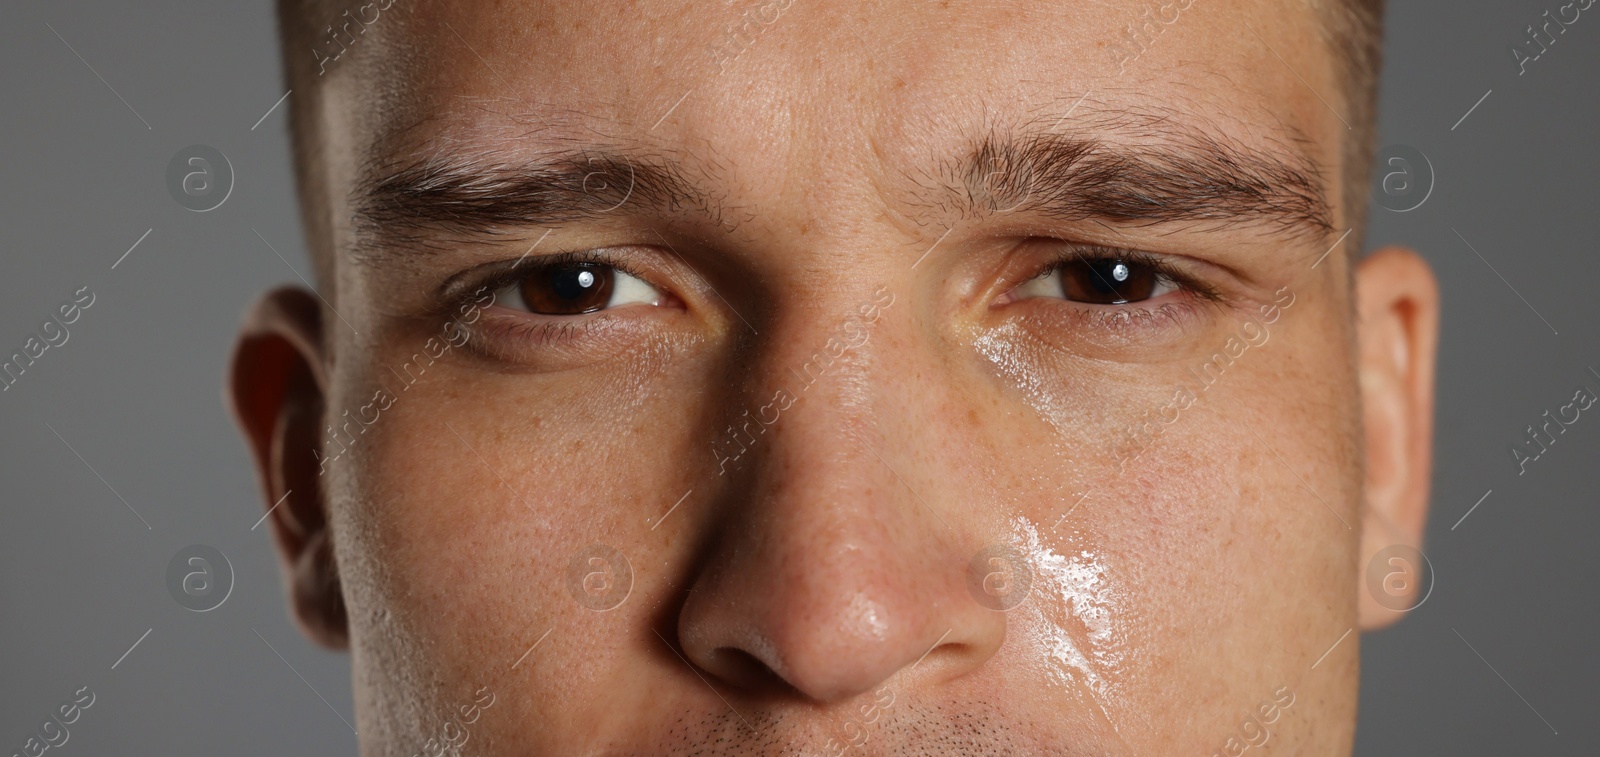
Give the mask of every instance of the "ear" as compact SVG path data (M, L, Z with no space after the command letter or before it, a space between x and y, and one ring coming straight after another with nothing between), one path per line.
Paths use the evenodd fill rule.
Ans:
M1423 599L1420 581L1426 569L1414 553L1385 557L1383 566L1369 567L1380 551L1396 545L1420 552L1429 499L1436 348L1438 329L1439 295L1434 275L1425 261L1410 249L1389 247L1374 252L1358 265L1356 276L1360 384L1365 432L1365 478L1358 620L1363 630L1376 630L1392 624Z
M294 286L270 291L248 312L231 360L228 394L231 410L250 447L265 495L266 514L288 583L293 614L305 633L319 644L336 649L348 648L347 613L334 554L319 455L327 382L321 313L316 295Z

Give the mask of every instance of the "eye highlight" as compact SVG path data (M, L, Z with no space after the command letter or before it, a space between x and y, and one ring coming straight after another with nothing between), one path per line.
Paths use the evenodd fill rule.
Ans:
M639 355L639 347L649 339L658 345L688 345L705 333L707 310L696 307L701 282L690 268L667 261L650 246L629 246L552 253L487 264L456 274L441 294L442 301L452 303L440 315L464 314L457 322L469 332L463 342L474 356L506 370L536 373L560 372Z
M539 266L524 273L496 293L496 301L507 307L539 315L580 315L631 304L660 305L664 297L659 291L642 280L608 264L591 262L572 262Z
M1162 261L1147 254L1113 250L1097 251L1076 251L1048 268L1038 276L1016 287L1010 295L1013 300L1046 297L1096 305L1125 305L1156 299L1181 289L1182 284Z
M990 292L996 292L988 309L997 327L1016 328L1049 348L1087 358L1126 363L1167 362L1199 342L1243 302L1230 270L1198 257L1175 252L1159 252L1034 236L1013 247Z

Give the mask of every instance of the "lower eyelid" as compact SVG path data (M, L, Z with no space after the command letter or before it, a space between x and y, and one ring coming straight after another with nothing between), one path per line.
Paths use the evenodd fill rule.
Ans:
M566 360L570 351L583 349L579 346L589 335L606 332L612 319L602 312L579 316L541 316L518 310L495 308L486 311L476 324L471 325L466 346L471 353L493 361L511 364L526 364L544 359Z
M676 298L662 293L639 279L628 276L617 281L619 290L624 282L631 279L632 296L641 295L644 301L617 302L619 295L615 290L607 307L589 313L565 315L549 315L529 312L520 300L508 303L502 300L483 310L476 322L469 326L467 346L471 352L488 359L510 363L531 363L571 359L586 360L599 348L613 340L634 338L626 335L641 333L651 321L651 311L680 304Z
M1169 349L1181 347L1189 339L1198 335L1206 322L1206 310L1200 301L1184 296L1154 304L1140 303L1118 306L1100 306L1073 302L1078 307L1065 307L1037 300L1022 301L1021 322L1029 331L1065 352L1117 360L1135 359L1142 360L1159 359Z

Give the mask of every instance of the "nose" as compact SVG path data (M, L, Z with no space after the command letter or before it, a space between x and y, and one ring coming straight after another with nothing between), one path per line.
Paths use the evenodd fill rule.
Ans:
M881 687L899 672L916 667L916 678L954 679L977 669L996 651L1004 637L1004 616L982 606L968 592L965 575L967 559L958 487L942 479L936 450L918 443L938 436L938 430L905 423L938 397L925 386L916 390L879 372L891 369L903 376L910 356L893 354L882 322L871 325L871 344L855 339L849 349L826 351L826 335L782 340L818 348L786 350L763 358L760 382L786 381L793 400L758 437L750 437L725 493L728 514L709 546L678 619L678 637L688 658L729 685L745 689L786 688L814 702L835 702ZM875 398L874 387L895 386L893 410ZM831 355L820 371L818 355Z

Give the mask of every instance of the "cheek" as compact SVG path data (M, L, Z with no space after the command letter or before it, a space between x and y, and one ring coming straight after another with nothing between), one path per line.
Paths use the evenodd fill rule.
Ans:
M598 672L595 666L628 623L639 626L640 597L663 572L650 569L651 524L688 485L686 457L709 454L691 443L711 436L685 419L703 417L703 393L687 389L707 386L706 366L684 356L683 345L655 344L588 377L496 373L442 360L395 395L395 400L330 475L340 564L355 637L367 641L356 657L374 675L400 679L391 690L412 690L402 679L446 681L446 699L512 665L548 628L584 642L544 646L518 669L563 656L563 650L586 650L561 661L562 679L538 683L551 691ZM367 376L378 382L388 372L379 364ZM511 711L519 707L503 695L496 707Z
M1296 677L1352 623L1355 557L1357 518L1359 467L1353 449L1357 400L1339 379L1349 363L1289 339L1247 348L1208 383L1203 366L1211 353L1173 364L1108 367L1031 345L1023 334L999 332L978 345L1002 393L1027 411L1011 414L995 465L1009 472L1010 492L1026 493L1013 501L1010 539L1035 574L1032 599L1009 616L1011 652L1040 668L1059 693L1098 709L1125 737L1158 738L1174 717L1197 723L1230 723L1260 695ZM1039 470L1052 474L1031 485Z

